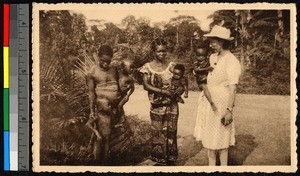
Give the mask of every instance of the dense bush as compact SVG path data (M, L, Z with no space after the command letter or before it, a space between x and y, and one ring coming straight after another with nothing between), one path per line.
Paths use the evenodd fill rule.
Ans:
M91 165L93 156L92 155L92 149L88 147L88 145L91 133L85 126L85 121L74 121L72 125L59 123L59 119L54 119L47 121L42 121L41 130L42 133L41 138L41 160L41 165ZM150 148L151 148L149 140L150 138L150 126L149 122L144 121L140 120L137 116L127 116L126 118L133 134L130 145L127 149L120 153L115 153L112 161L112 165L124 165L122 166L136 165L142 162L147 159L150 155Z

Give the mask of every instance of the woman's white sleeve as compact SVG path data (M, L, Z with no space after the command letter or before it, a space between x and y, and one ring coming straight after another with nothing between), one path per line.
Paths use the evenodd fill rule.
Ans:
M230 58L228 58L228 61L226 69L226 75L227 77L228 85L237 84L238 84L241 73L241 66L239 61L234 57Z

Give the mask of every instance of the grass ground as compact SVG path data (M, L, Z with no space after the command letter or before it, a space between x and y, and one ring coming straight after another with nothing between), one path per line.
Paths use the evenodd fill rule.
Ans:
M232 165L290 165L291 157L291 144L290 127L291 123L290 108L290 96L275 96L238 94L236 98L235 115L236 123L236 145L230 149L229 164ZM192 136L196 117L197 102L198 100L199 92L190 92L188 99L185 99L186 103L180 106L180 115L178 125L178 138L179 154L178 165L207 165L207 161L206 150L202 147L201 143L196 141ZM147 93L139 85L129 101L125 106L125 111L127 115L136 115L141 121L150 122L149 113L149 109L150 105L147 97Z

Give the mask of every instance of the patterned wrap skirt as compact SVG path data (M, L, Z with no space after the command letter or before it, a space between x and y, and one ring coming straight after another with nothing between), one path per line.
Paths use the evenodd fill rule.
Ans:
M159 163L165 163L169 161L176 161L178 157L177 140L177 126L179 111L178 105L175 101L167 105L160 105L152 104L150 112L151 124L151 146L152 144L151 156L152 160Z

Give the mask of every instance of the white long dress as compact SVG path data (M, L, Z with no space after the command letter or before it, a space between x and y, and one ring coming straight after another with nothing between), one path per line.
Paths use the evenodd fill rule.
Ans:
M194 135L197 140L201 140L204 147L210 149L215 150L228 148L230 146L235 144L235 134L234 121L229 125L225 127L221 122L221 119L224 115L226 111L228 105L229 97L229 85L238 84L239 79L241 72L241 66L238 60L233 54L229 52L223 56L217 62L217 54L212 54L210 57L210 65L215 69L208 74L207 81L207 85L212 97L213 101L217 107L218 111L216 112L213 111L210 104L207 99L202 92L198 100L198 104L197 117L194 131Z

